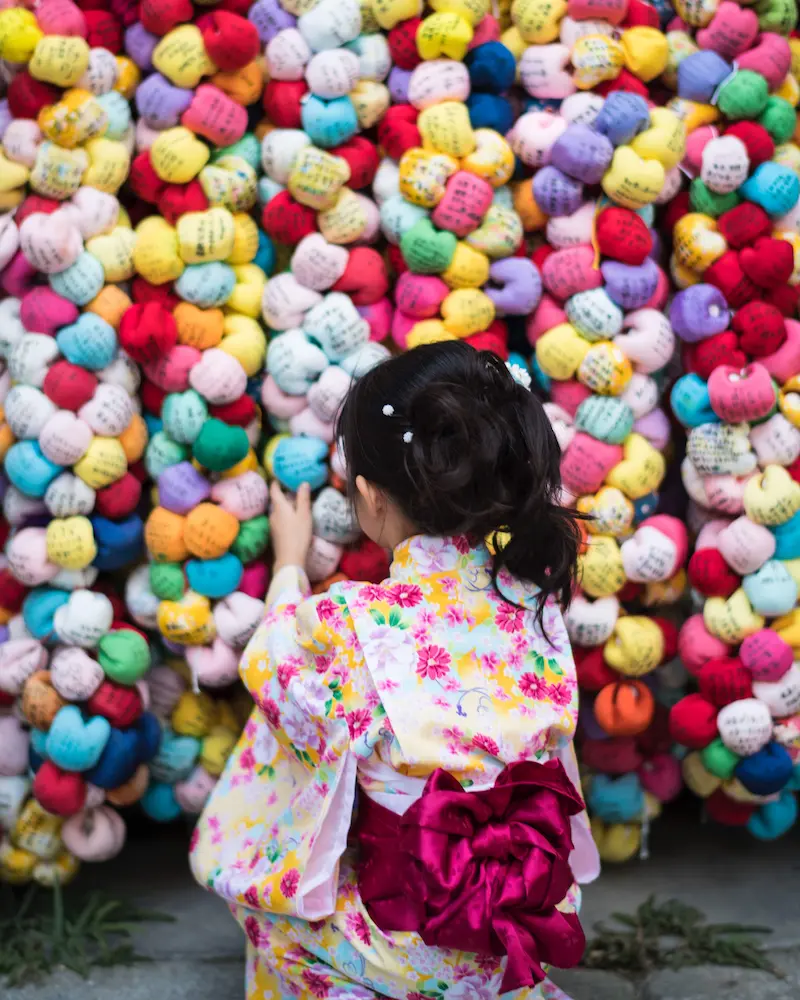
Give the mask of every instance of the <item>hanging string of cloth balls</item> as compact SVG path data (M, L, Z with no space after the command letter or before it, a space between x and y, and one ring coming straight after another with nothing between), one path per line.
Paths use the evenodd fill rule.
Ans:
M521 0L492 9L486 0L319 0L224 0L217 4L45 0L0 9L0 211L0 332L4 553L0 579L0 877L13 882L69 880L82 862L107 860L124 846L126 809L163 821L200 812L249 713L236 683L238 657L260 619L269 578L268 478L291 490L308 480L315 492L309 578L321 589L340 577L379 581L387 573L387 554L359 536L344 495L344 466L333 439L333 420L352 380L393 352L456 337L530 369L563 450L564 501L590 515L580 586L567 618L583 695L579 735L585 792L601 854L610 862L646 853L648 825L686 783L717 822L745 824L756 837L775 837L793 825L800 683L796 676L800 422L800 326L796 323L799 256L796 11L793 0L678 4ZM688 521L660 488L669 464L680 461L681 425L687 438L681 474L690 502ZM682 624L680 600L689 592L698 610Z

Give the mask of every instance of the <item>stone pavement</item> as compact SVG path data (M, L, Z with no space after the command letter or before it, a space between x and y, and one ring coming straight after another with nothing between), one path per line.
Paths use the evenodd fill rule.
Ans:
M583 915L588 936L594 923L616 911L630 913L652 893L698 906L710 920L767 925L776 931L768 943L777 950L772 958L785 975L781 980L765 973L713 967L656 972L638 983L609 972L579 969L556 974L554 978L574 1000L800 1000L800 854L796 835L772 845L758 844L739 831L699 826L695 817L677 816L655 826L649 861L607 868L597 883L586 890ZM67 971L16 990L0 990L1 1000L243 1000L243 948L241 932L220 900L198 889L189 874L185 857L187 837L179 828L146 828L134 837L119 861L83 870L81 887L101 887L113 895L134 901L140 906L172 914L175 924L144 924L136 939L137 951L151 961L128 968L96 969L87 983Z

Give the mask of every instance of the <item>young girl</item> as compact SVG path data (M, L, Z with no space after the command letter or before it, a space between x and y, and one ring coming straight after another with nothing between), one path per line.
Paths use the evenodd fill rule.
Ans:
M192 854L195 877L226 900L248 935L247 992L249 1000L344 1000L384 996L407 1000L484 1000L516 990L519 1000L565 997L546 977L546 967L576 965L585 944L577 916L578 882L594 879L599 865L586 820L572 745L578 707L575 670L560 609L571 594L580 536L571 512L559 506L559 449L542 407L495 356L457 341L418 348L377 366L354 384L340 415L338 429L358 521L366 536L394 552L389 578L382 584L339 583L313 598L303 569L312 533L309 490L301 489L294 504L273 485L272 538L276 563L264 620L245 651L240 670L257 706L196 830Z

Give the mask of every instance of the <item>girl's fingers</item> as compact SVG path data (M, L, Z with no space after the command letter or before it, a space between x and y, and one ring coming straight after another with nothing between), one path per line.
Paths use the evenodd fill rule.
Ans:
M274 507L279 508L284 508L291 505L291 503L284 493L278 481L274 479L270 487L270 495Z
M305 515L310 514L311 506L310 495L310 487L308 483L302 483L298 491L296 506L297 512Z

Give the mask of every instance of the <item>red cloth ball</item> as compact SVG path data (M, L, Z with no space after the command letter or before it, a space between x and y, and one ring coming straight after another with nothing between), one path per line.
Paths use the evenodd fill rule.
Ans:
M172 291L172 285L152 285L141 277L137 276L131 283L131 297L136 304L142 306L150 302L157 302L171 312L178 307L183 300Z
M763 292L761 298L766 302L775 306L786 318L794 318L797 312L800 301L800 287L786 284L773 289L769 289Z
M587 739L581 742L581 761L584 766L599 773L610 775L622 775L636 771L645 761L638 747L636 738L628 736L620 736L601 740Z
M408 269L399 246L393 245L389 245L386 252L389 263L395 276L398 277L407 271Z
M137 633L144 639L149 642L149 638L146 632L137 626L125 620L115 619L112 623L108 632L129 631Z
M772 159L775 149L774 141L765 127L757 122L753 121L738 121L727 128L724 134L735 136L745 145L750 163L751 170L755 169L758 165Z
M176 225L179 218L186 213L204 211L209 208L209 202L199 181L195 179L187 184L169 184L161 192L158 198L158 211L170 225Z
M251 0L222 0L215 8L216 11L225 11L239 15L246 16L253 5Z
M7 96L9 108L14 118L26 118L35 120L42 109L59 101L63 92L56 87L33 78L26 69L22 69L14 78L8 86Z
M304 237L316 231L317 227L315 210L294 200L288 191L282 191L268 202L262 212L262 225L267 234L273 239L280 243L295 245Z
M51 214L63 206L63 202L33 194L29 194L24 200L18 209L14 217L14 222L20 227L22 223L30 214L39 213Z
M379 252L370 247L354 247L350 252L347 265L342 276L333 286L332 291L342 291L348 294L356 306L366 306L379 301L388 291L389 283L384 261Z
M104 0L100 0L102 1L97 5L103 9L109 7L112 13L120 20L124 27L128 27L135 23L139 20L139 6L137 0Z
M703 548L695 551L688 563L688 575L691 585L701 594L705 597L720 597L727 598L741 585L740 577L730 568L722 555L717 549L709 548Z
M49 760L45 760L35 775L31 790L35 799L46 811L56 815L65 817L73 815L82 809L87 796L87 784L80 774L63 770Z
M0 607L13 613L18 612L21 608L28 589L16 579L8 568L2 568L0 571Z
M93 397L98 382L96 377L85 369L64 360L59 360L52 365L45 376L42 388L46 396L60 408L76 412Z
M87 41L90 47L105 48L115 54L121 54L123 46L123 30L120 22L112 13L102 10L89 10L85 15L88 30Z
M122 685L110 680L106 679L87 701L85 706L90 714L105 717L114 728L123 728L134 724L141 715L144 707L141 695L136 687Z
M142 485L149 481L149 475L144 461L141 459L129 466L128 470Z
M541 244L532 254L530 258L540 271L548 257L554 252L554 248L549 244Z
M230 425L246 427L257 416L257 408L253 399L246 394L231 403L209 407L210 415Z
M744 247L739 253L739 262L749 278L761 288L775 288L788 282L794 267L794 251L792 245L784 240L761 236L752 246Z
M739 657L723 657L709 660L701 669L698 676L698 683L702 696L718 708L753 696L752 685L753 680L751 672L743 665Z
M200 17L196 23L201 32L207 53L220 70L230 72L243 68L256 59L260 51L260 39L256 26L245 17L238 13L216 10Z
M508 360L509 355L508 340L508 331L505 323L501 320L495 319L488 329L465 338L466 342L475 349L480 351L487 350L496 354L504 361Z
M717 720L717 708L701 694L690 694L673 706L670 712L670 732L675 741L691 749L703 749L715 739L718 733Z
M125 311L120 324L119 333L120 344L132 359L140 364L157 361L176 345L178 337L177 327L171 311L159 303L152 302L144 305L134 304Z
M746 826L758 806L752 803L738 802L730 797L719 787L710 797L705 800L705 810L709 818L715 822L729 826Z
M757 300L745 305L736 312L732 322L733 329L739 335L741 348L755 358L771 355L784 343L787 337L784 318L780 310L776 306Z
M658 13L653 5L643 0L630 0L626 16L621 26L624 29L639 26L644 26L659 29L660 25Z
M416 123L418 115L417 111L411 104L398 104L389 108L377 127L378 140L388 156L399 161L404 153L410 149L422 145L421 135Z
M164 36L177 26L191 21L194 14L194 9L190 0L142 0L139 4L139 19L143 27L153 35Z
M642 593L644 589L644 585L633 581L627 581L621 590L616 595L618 599L624 603L636 601Z
M125 476L108 486L96 492L95 512L106 518L117 520L125 517L135 510L141 497L142 487L140 483L130 472L126 472Z
M800 482L800 456L793 463L785 468L795 482Z
M156 205L167 186L166 182L161 179L153 168L149 150L137 155L132 161L129 178L129 184L135 195L150 204Z
M298 129L302 128L301 107L301 100L308 92L308 87L305 81L285 81L271 80L265 86L262 98L263 109L272 123L277 127Z
M615 683L618 679L618 674L605 662L602 646L586 650L574 649L577 677L580 689L589 692L600 692L606 685Z
M389 560L386 550L369 539L364 539L357 548L347 550L343 553L338 569L350 579L370 583L379 584L389 576Z
M329 150L330 154L339 156L346 160L350 168L351 175L347 186L353 190L359 190L372 184L380 162L378 152L374 144L362 136L355 136L346 142Z
M637 213L625 208L615 206L604 209L597 218L595 230L598 247L602 255L629 265L641 265L652 251L653 245L652 235L645 222Z
M744 273L737 251L728 250L707 269L704 274L704 281L717 287L724 295L729 305L738 308L746 303L760 297L759 290L755 283Z
M653 717L649 726L644 732L636 736L637 744L642 754L648 757L671 751L674 742L669 729L669 708L656 701Z
M131 293L134 303L141 305L149 303L159 303L172 312L182 300L172 292L172 284L158 285L152 285L139 275L133 279L131 286Z
M416 35L422 19L417 17L398 22L388 33L387 40L393 64L402 69L409 71L414 69L422 60L419 54L416 42Z
M650 96L647 86L627 69L623 68L614 80L605 81L594 89L594 91L604 97L615 91L623 91L640 95L646 99Z
M676 195L668 205L664 214L664 229L670 234L680 219L691 212L690 195L687 190L683 190Z
M720 216L717 223L720 232L730 247L734 249L739 249L770 233L772 226L770 218L761 207L751 202L744 202Z
M140 390L140 396L143 408L147 412L155 416L160 416L162 406L167 394L167 392L148 380L143 380Z
M677 655L679 630L675 623L667 619L660 616L651 616L651 620L658 625L663 637L664 645L664 650L661 663L665 663L672 659Z
M705 380L709 378L713 370L722 364L743 367L747 364L747 356L740 348L737 336L729 330L694 344L687 344L683 346L683 352L684 366L687 370L695 373Z

